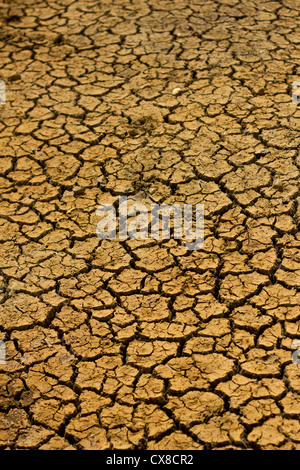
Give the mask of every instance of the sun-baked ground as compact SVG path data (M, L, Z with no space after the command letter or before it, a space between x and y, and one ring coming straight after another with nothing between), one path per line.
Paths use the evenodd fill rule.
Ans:
M292 341L300 337L300 233L299 228L300 110L293 95L293 83L300 78L300 0L265 1L233 0L2 0L0 7L0 78L6 85L6 102L0 105L0 338L7 353L0 366L0 449L300 449L300 369L292 358ZM205 244L200 250L188 251L182 239L101 240L96 236L97 208L100 204L116 204L120 195L127 196L129 203L205 204Z

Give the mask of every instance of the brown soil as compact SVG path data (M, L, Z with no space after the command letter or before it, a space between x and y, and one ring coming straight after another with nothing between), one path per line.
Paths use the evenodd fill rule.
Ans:
M6 83L6 104L0 104L0 338L6 345L6 364L0 364L0 449L300 449L300 378L298 365L292 362L292 341L300 337L300 233L299 228L300 110L291 98L292 83L300 77L300 0L265 1L255 0L101 0L1 0L0 79ZM117 202L119 195L127 195L131 202L205 204L205 245L200 251L187 251L182 240L100 240L96 235L98 204Z

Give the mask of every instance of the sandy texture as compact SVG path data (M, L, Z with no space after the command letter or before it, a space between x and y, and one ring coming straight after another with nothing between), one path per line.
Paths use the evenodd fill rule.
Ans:
M6 83L6 103L0 105L0 338L6 345L6 364L0 364L0 449L300 449L300 369L292 361L292 341L300 337L300 234L299 229L300 109L292 100L292 83L300 77L300 0L265 1L255 0L98 0L2 0L0 7L0 79ZM100 240L96 235L97 205L116 203L120 195L127 195L129 203L197 203L205 205L205 245L200 251L187 251L183 240Z

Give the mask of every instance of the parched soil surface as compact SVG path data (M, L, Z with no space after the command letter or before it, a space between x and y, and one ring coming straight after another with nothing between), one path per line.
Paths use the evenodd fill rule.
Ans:
M300 336L300 233L299 228L300 110L292 96L292 84L300 78L300 0L265 1L257 0L1 0L0 79L6 84L6 103L0 105L0 288L0 339L6 347L6 360L0 364L0 449L184 449L300 449L300 368L292 359L292 342ZM99 239L96 234L99 204L117 204L120 195L128 196L128 203L205 204L205 244L200 250L188 251L183 239Z

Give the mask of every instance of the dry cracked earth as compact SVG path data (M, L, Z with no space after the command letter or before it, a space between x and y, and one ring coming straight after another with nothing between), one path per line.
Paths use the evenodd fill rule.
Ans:
M2 0L0 7L0 79L6 84L6 102L0 105L0 269L0 336L7 353L0 366L0 449L83 450L131 449L135 450L300 449L300 367L292 359L292 342L300 338L300 201L299 182L300 160L300 107L292 99L292 84L300 78L300 0L265 1L257 0ZM96 234L99 204L116 204L121 194L132 204L205 204L205 241L202 249L189 251L182 239L100 239Z

